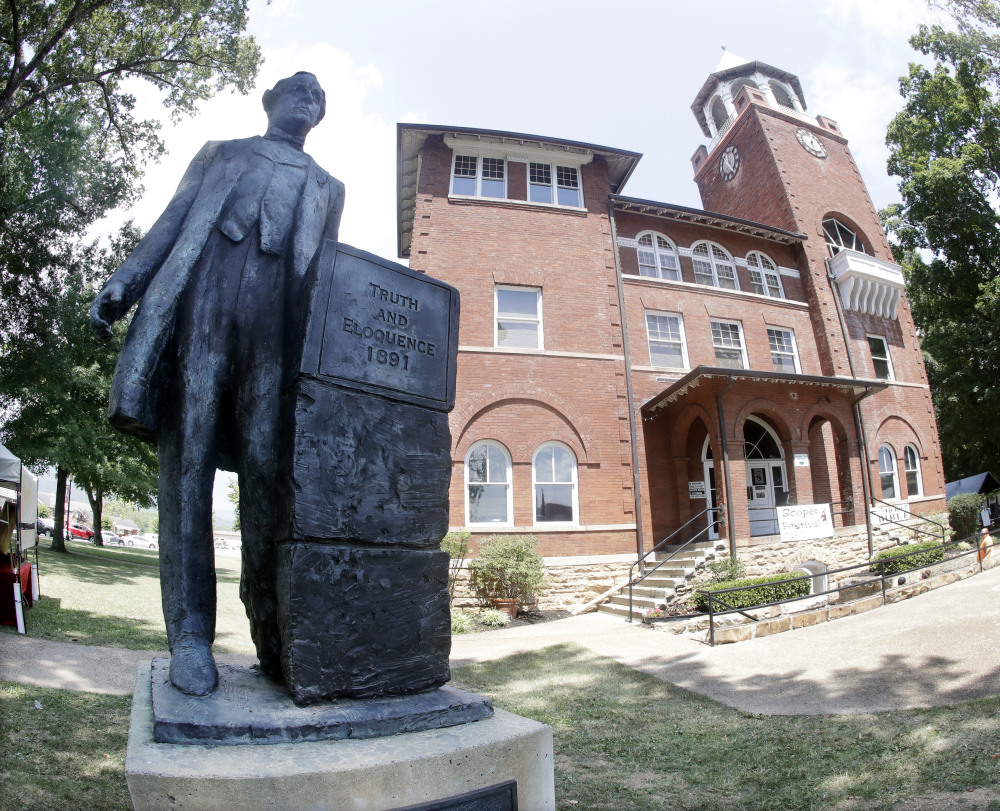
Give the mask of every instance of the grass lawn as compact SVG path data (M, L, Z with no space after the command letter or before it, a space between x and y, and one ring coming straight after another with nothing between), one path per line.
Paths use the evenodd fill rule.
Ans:
M750 811L884 809L1000 809L1000 697L950 707L866 715L795 717L749 715L664 683L574 645L564 645L455 670L454 684L492 697L497 707L550 724L554 731L556 795L558 809ZM124 809L130 806L123 773L130 699L39 688L0 681L0 809ZM72 555L40 550L42 600L26 614L28 630L33 637L142 649L164 649L156 551L71 545ZM218 556L220 650L252 651L245 614L238 598L239 558Z
M56 553L43 546L39 551L39 575L41 599L24 614L28 634L35 638L132 649L167 650L167 643L160 599L158 554L156 550L121 547L99 548L89 544L69 543L69 554ZM240 557L216 555L218 606L215 649L224 652L254 652L245 610L239 598ZM3 626L1 632L14 633L14 628Z

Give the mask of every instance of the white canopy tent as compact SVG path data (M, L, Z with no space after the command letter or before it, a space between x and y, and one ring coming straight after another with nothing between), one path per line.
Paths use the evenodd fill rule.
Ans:
M37 478L5 447L0 444L0 550L4 553L0 559L0 580L4 585L0 586L0 620L5 624L15 625L19 633L25 633L24 610L25 602L29 607L38 596L37 560ZM35 548L35 563L30 566L26 560L26 550Z
M21 551L35 547L37 543L37 478L4 446L0 444L0 499L14 503L17 519L16 531L12 533L12 538L17 538L17 548Z

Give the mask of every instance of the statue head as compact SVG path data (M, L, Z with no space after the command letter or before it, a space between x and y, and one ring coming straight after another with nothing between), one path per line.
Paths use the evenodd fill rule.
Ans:
M282 79L263 94L262 101L264 109L268 117L269 129L276 128L290 135L305 136L326 114L326 96L315 75L301 70L290 77Z

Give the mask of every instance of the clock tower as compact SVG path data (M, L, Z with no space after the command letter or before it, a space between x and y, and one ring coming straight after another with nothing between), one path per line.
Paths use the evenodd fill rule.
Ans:
M691 107L709 144L700 146L691 159L705 210L786 229L807 237L798 245L798 270L809 307L822 374L885 382L888 388L862 401L860 409L876 498L880 494L879 477L892 467L889 459L916 452L943 481L937 432L921 350L905 295L903 276L893 257L881 223L844 136L835 120L809 114L798 76L761 62L746 60L726 52L716 71L707 78Z

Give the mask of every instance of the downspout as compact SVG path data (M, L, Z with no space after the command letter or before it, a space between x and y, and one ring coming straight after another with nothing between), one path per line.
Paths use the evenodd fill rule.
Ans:
M622 332L626 391L629 416L631 455L633 478L634 506L636 522L636 532L637 554L640 559L645 554L644 549L643 525L641 503L641 480L639 468L633 385L623 282L617 240L617 229L613 205L613 201L609 199L609 215L619 307L620 323Z
M731 376L729 381L722 391L716 395L716 400L720 429L720 434L723 458L723 469L726 497L729 544L731 557L736 561L735 528L735 521L733 509L732 489L729 463L730 463L727 439L726 435L726 426L723 403L723 397L735 381Z
M866 386L865 394L852 402L852 409L855 420L855 427L861 446L862 459L861 470L869 558L873 556L874 550L871 514L871 497L872 493L870 461L864 417L859 402L870 394L870 388ZM852 379L857 379L855 368L851 352L846 323L842 308L842 304L833 274L829 256L825 260L827 276L841 328L847 358Z

